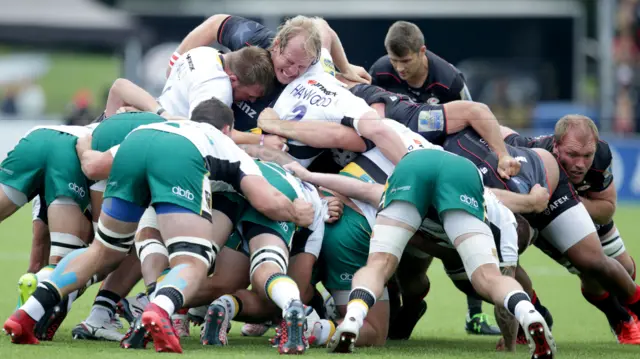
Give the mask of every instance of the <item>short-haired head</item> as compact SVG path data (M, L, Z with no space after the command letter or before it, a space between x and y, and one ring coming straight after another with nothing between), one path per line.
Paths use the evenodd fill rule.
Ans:
M234 118L233 111L225 104L220 100L214 97L204 101L197 105L192 112L191 117L191 121L207 123L215 127L227 135L229 135L234 126Z

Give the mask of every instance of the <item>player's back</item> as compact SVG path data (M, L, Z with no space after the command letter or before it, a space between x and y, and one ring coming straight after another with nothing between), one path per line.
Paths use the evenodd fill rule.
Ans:
M187 52L180 57L173 66L162 93L158 100L168 113L175 116L190 117L191 112L198 103L194 103L194 99L201 97L199 92L208 89L203 84L216 81L219 88L216 92L216 97L230 107L233 100L231 84L229 77L225 71L221 54L216 49L209 47L197 47Z

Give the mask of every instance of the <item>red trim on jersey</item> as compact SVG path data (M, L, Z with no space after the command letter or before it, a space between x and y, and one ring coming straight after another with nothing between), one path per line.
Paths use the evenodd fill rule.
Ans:
M496 176L500 182L504 184L505 189L510 191L509 187L506 184L502 179L496 172L494 168L487 162L482 159L478 156L464 147L461 143L460 140L457 140L458 145L466 152L477 158L479 160L487 165Z
M221 44L221 39L222 33L224 29L224 25L225 26L227 21L233 16L231 15L229 15L222 23L219 28L217 36L217 42Z
M433 87L434 86L440 86L448 90L450 89L449 87L444 85L444 84L437 82L435 83L433 83L426 88L426 90L427 90Z
M384 75L393 77L398 83L402 83L402 82L398 77L391 73L385 72L379 72L375 74L377 75L376 76Z
M249 42L245 42L245 45L248 46L252 46Z

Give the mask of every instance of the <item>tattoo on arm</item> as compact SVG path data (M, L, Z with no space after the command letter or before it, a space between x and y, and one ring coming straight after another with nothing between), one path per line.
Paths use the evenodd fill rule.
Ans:
M285 152L257 145L241 144L243 145L237 145L246 152L252 157L265 161L275 162L281 166L295 161L294 158Z
M500 328L504 338L506 351L515 351L518 328L519 324L514 315L513 315L504 307L502 303L499 303L494 306L495 310L495 315L497 323ZM501 273L506 276L515 277L516 267L510 267L501 267Z

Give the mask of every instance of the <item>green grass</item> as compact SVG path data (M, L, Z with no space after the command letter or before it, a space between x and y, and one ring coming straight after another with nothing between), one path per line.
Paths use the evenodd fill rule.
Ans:
M581 298L579 281L533 248L521 258L532 278L536 289L542 301L552 312L555 321L554 335L558 344L560 358L602 358L606 356L617 359L640 358L640 347L617 345L604 317ZM428 300L429 308L410 341L399 343L389 342L385 348L369 349L358 349L355 357L424 357L445 359L454 358L528 358L527 348L521 345L515 355L494 352L496 338L479 338L466 335L463 329L466 300L452 285L439 264L435 263L430 270L432 285ZM157 355L151 348L144 351L127 351L120 349L116 343L73 341L70 334L71 328L87 315L97 288L94 286L77 302L53 341L36 346L22 346L12 345L7 337L0 337L0 358L36 358L58 359L111 358L116 355L120 358L139 358ZM3 294L0 298L0 319L5 320L14 309L16 301L16 281L27 267L30 241L30 209L25 209L0 225L0 237L3 250L0 254L0 287ZM229 347L223 348L202 347L198 342L199 329L192 327L192 336L182 342L186 357L197 358L227 357L232 358L253 358L276 357L278 352L267 345L267 338L243 338L239 334L240 324L234 323ZM635 237L635 224L640 215L640 208L626 205L618 209L616 221L631 254L640 255L640 245ZM324 349L311 349L306 357L324 357L328 355ZM492 306L484 305L485 312L492 313Z

